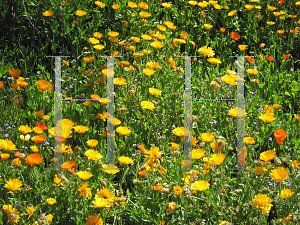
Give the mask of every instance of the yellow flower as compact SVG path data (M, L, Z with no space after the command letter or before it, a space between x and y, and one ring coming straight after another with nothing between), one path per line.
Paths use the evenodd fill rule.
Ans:
M187 129L189 128L182 127L178 127L172 130L172 132L173 134L179 137L185 136L189 136L192 135L192 132Z
M18 158L14 158L16 159L12 160L13 164L17 167L21 167L21 160Z
M139 15L143 18L147 18L151 16L151 14L147 12L142 11L142 12L139 13Z
M48 222L51 223L53 219L53 215L51 214L47 214L49 215L46 215Z
M157 25L158 30L161 31L166 31L166 27L162 25Z
M181 195L183 191L183 189L179 186L174 186L173 189L175 194L177 195Z
M81 10L77 10L76 13L76 15L81 17L87 14L85 11Z
M247 69L249 70L245 70L251 75L255 75L259 72L257 70L253 69Z
M203 191L207 189L208 189L208 188L210 185L208 181L200 180L201 181L197 181L191 185L191 188L194 192L194 190L197 191Z
M87 63L91 63L95 61L97 59L93 57L88 57L90 56L82 58L83 61Z
M94 175L87 171L79 171L76 173L76 177L77 176L82 180L87 180L89 179Z
M207 61L211 64L216 65L217 64L221 64L222 63L219 59L215 58L211 57L213 58L208 58Z
M105 4L103 2L95 1L95 3L98 7L103 8L105 7Z
M47 16L48 17L53 16L54 12L53 14L53 11L48 11L50 10L46 11L43 13L43 16Z
M258 175L262 175L266 173L267 171L267 169L263 166L257 166L259 167L255 167L254 170L255 174Z
M5 161L6 160L10 157L10 154L5 153L0 155L1 156L1 160Z
M129 7L132 8L137 8L138 7L136 3L129 1L128 4Z
M247 113L245 111L238 107L236 107L234 108L230 110L229 109L228 115L229 115L236 118L247 117Z
M45 201L50 205L52 205L56 203L56 199L52 198L49 198Z
M90 139L90 140L86 142L89 147L96 147L98 145L98 141L94 139Z
M261 153L259 157L260 159L266 163L267 162L275 158L276 156L276 154L275 149L273 150L269 150Z
M277 119L273 116L275 115L269 114L263 114L258 118L261 120L265 123L269 123L274 121L275 120Z
M198 160L205 156L205 150L201 149L193 149L192 152L192 159L194 159Z
M153 42L149 45L155 48L155 49L159 49L163 47L164 46L162 42L159 41L155 41Z
M126 79L124 78L116 77L118 78L114 78L114 84L119 86L127 84Z
M116 166L112 164L107 164L109 165L103 164L102 167L102 171L108 174L115 174L119 172L120 172L120 171L117 166Z
M137 5L142 9L148 9L149 8L148 4L144 2L141 2Z
M267 24L270 25L274 25L276 23L274 22L269 22L268 20Z
M27 125L23 126L25 125L22 125L19 127L18 128L22 133L23 134L25 135L32 131L31 127Z
M212 142L214 139L215 138L213 134L209 133L204 133L202 134L201 135L202 141L207 142Z
M189 1L189 4L193 6L197 5L199 3L196 1Z
M289 189L282 189L280 194L278 193L277 195L282 198L285 199L286 198L290 198L294 193L295 192Z
M146 41L152 40L152 37L149 35L142 35L141 38Z
M252 10L254 7L254 5L250 5L246 4L245 7L248 11Z
M25 209L27 213L23 213L24 215L28 215L29 216L27 220L33 215L34 211L34 207L32 206L28 207L28 205Z
M125 136L131 133L132 131L127 127L119 127L116 129L117 130L115 131L123 136Z
M12 190L14 192L22 188L20 187L23 186L22 180L21 182L19 179L9 179L4 186L4 188L6 188Z
M214 25L208 24L204 24L204 27L208 30L210 30L213 26Z
M283 167L279 167L276 169L271 170L270 175L269 175L272 179L273 177L273 181L281 181L285 180L289 178L288 174L289 172L289 170Z
M79 197L84 196L82 197L88 198L92 197L91 191L92 189L87 187L89 186L85 183L82 183L81 185L77 187L79 192L80 192L79 195Z
M178 207L175 202L171 202L167 203L168 207L167 212L169 211L170 214L175 208L175 207L179 208Z
M149 92L153 95L161 95L161 91L155 88L149 88Z
M89 38L89 42L94 45L99 43L100 41L98 39L94 38Z
M247 49L247 45L238 45L238 46L241 52L242 51L243 51Z
M171 5L173 4L168 3L162 3L162 6L167 9L173 6Z
M142 100L141 105L142 108L151 110L155 109L154 104L154 103L147 101L143 101Z
M128 157L122 156L118 158L118 161L122 163L124 165L128 165L133 163L134 162L133 159L132 159Z
M156 72L152 69L148 68L144 69L143 68L143 72L146 76L150 76L154 74Z
M245 137L244 140L245 143L251 145L249 144L254 144L255 142L254 138L250 137Z
M228 16L234 16L237 12L237 10L232 10L234 11L230 11L228 14Z
M213 57L215 54L211 47L203 46L205 47L201 47L198 51L200 54L206 57L208 56L209 57Z
M116 4L115 4L111 7L116 10L120 8L120 5Z
M48 121L50 120L50 116L48 115L44 115L42 118L43 120Z
M286 31L281 30L277 30L277 33L281 35L282 34Z
M0 143L1 149L5 150L5 151L9 152L13 150L17 150L16 145L11 141L7 139L5 140L0 139Z
M78 125L74 127L74 131L77 133L82 134L87 133L85 132L89 131L89 128L85 126L79 125Z
M253 200L252 198L251 204L252 204L256 207L262 209L262 213L264 214L269 211L272 209L270 208L274 205L271 204L273 200L270 198L265 194L258 194L258 196L257 194Z
M87 156L89 160L98 160L103 158L103 156L98 152L100 151L96 151L92 149L85 151L85 155Z
M216 165L221 165L224 160L226 156L226 154L222 153L218 153L216 154L212 154L211 157L212 159L211 164Z

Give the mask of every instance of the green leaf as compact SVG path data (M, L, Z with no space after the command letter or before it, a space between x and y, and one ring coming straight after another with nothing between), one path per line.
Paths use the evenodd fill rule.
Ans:
M285 95L290 96L292 95L288 94L290 93L286 91L285 94Z
M295 82L297 81L292 81L291 86L292 91L294 92L298 92L300 89L300 83Z

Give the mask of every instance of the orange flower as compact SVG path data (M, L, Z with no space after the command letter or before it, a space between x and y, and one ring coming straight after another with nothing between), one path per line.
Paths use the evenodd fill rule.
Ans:
M289 59L290 55L284 55L282 58L286 60Z
M70 162L69 160L68 162L64 162L61 166L63 169L71 171L69 170L71 170L76 166L76 162L74 161Z
M286 138L286 134L285 130L281 129L277 130L274 132L274 134L275 138L278 144L281 145L282 145L285 138Z
M25 156L25 154L19 152L15 152L14 155L16 157L20 159L24 158Z
M274 58L270 56L266 55L265 56L268 61L274 61Z
M43 131L48 129L48 127L44 124L39 122L35 124L36 127L40 127Z
M222 27L221 29L220 27L220 30L222 33L226 31L226 29Z
M242 37L236 32L231 32L230 38L235 39L233 40L238 40Z
M285 2L285 0L282 0L278 1L278 4L284 4Z
M26 164L28 164L32 166L33 165L34 165L38 164L42 162L43 157L42 157L38 154L29 154L31 155L27 156L26 160Z
M252 62L254 64L255 63L255 59L251 57L246 56L247 61Z
M32 137L31 136L31 140L38 144L44 142L46 139L44 135L37 135Z
M146 176L147 172L145 171L139 171L139 173L138 174L143 177Z

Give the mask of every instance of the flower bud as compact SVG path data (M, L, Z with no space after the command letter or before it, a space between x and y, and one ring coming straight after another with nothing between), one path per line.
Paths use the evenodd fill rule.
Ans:
M137 179L133 179L133 184L135 185L139 185L141 182Z

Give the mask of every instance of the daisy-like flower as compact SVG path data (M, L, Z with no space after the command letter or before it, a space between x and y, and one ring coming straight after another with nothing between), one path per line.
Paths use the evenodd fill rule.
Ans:
M147 101L143 101L142 100L141 105L142 108L151 110L155 109L154 104L154 103Z
M226 154L222 153L218 153L216 154L212 154L211 157L212 159L211 164L216 165L221 165L223 162L226 156Z
M189 128L182 127L178 127L172 130L172 132L173 134L179 137L192 135L192 132L187 129Z
M92 197L91 191L92 189L87 187L89 186L85 183L82 183L81 185L77 187L79 192L80 192L79 195L79 197L84 196L82 197L88 198Z
M289 172L289 170L283 167L279 167L276 169L271 170L270 175L271 179L272 177L274 181L281 181L285 180L289 178L288 174Z
M93 147L92 148L97 146L98 145L98 141L94 139L92 139L86 142L89 147Z
M201 149L193 149L192 152L192 159L194 159L198 160L205 156L205 150Z
M87 133L85 132L89 131L89 128L86 126L78 125L74 127L74 131L77 133L82 134Z
M100 151L96 151L92 149L85 151L85 155L87 156L89 160L99 160L103 158L103 156L98 152Z
M290 198L294 193L295 192L289 189L282 189L280 194L278 193L277 195L282 198L285 199L286 198Z
M276 157L276 154L275 149L273 150L269 150L261 153L259 157L260 159L266 163L270 161Z
M29 220L29 219L34 213L34 206L30 206L29 208L28 205L25 209L27 213L23 213L24 215L28 215L29 216L27 220Z
M86 171L80 171L75 174L83 181L86 181L87 180L93 176L90 172Z
M76 13L76 15L81 17L87 14L85 11L81 10L77 10Z
M175 207L179 208L178 207L175 202L171 202L167 203L168 208L167 211L168 213L168 210L170 214L175 208Z
M56 199L52 198L49 198L45 201L50 205L52 205L56 203Z
M118 158L118 161L122 163L124 165L128 165L133 163L134 162L133 159L132 159L128 157L122 156Z
M117 130L115 131L123 136L125 136L131 133L132 131L127 127L119 127L116 129Z
M197 51L200 53L200 54L206 57L213 57L215 54L212 48L210 47L204 46L202 47Z
M26 160L26 164L29 164L31 166L39 164L42 162L43 157L40 156L42 155L36 154L29 154L31 155L27 156Z
M87 217L87 225L103 225L103 221L102 218L98 217L100 216L95 215L91 215Z
M212 142L214 140L215 136L211 133L205 133L201 134L201 139L205 142Z
M273 200L265 194L258 194L258 196L257 194L253 200L252 198L251 204L258 208L262 209L262 213L264 214L269 211L272 209L270 208L274 205L271 204Z
M249 70L245 70L251 75L255 75L259 72L257 70L253 69L247 69Z
M32 130L30 126L26 125L24 125L26 126L22 125L19 127L17 128L23 133L21 134L25 135L31 132Z
M254 138L250 137L245 137L244 140L245 143L251 145L249 144L254 144L255 142Z
M258 175L262 175L266 173L267 171L266 167L262 166L257 166L259 167L255 167L254 170L255 174Z
M175 194L177 195L181 195L183 191L183 189L179 186L174 186L173 189Z
M155 163L159 163L163 160L161 156L165 153L160 151L159 152L159 147L151 147L149 151L148 149L147 152L145 154L146 159L147 163L151 164Z
M210 58L207 59L207 60L210 64L215 65L220 64L223 62L218 59L213 57Z
M207 189L208 189L208 188L210 185L208 181L200 180L201 181L197 181L191 185L191 188L194 192L194 190L197 191L203 191Z
M238 107L236 107L234 108L230 110L229 109L228 115L229 115L236 118L247 117L247 113L245 111Z
M19 179L9 179L4 186L4 188L6 188L12 190L14 192L22 188L20 187L23 186L22 180L21 182Z
M109 165L103 164L102 167L102 171L108 174L115 174L119 172L120 172L120 171L117 166L116 166L112 164L107 164Z

